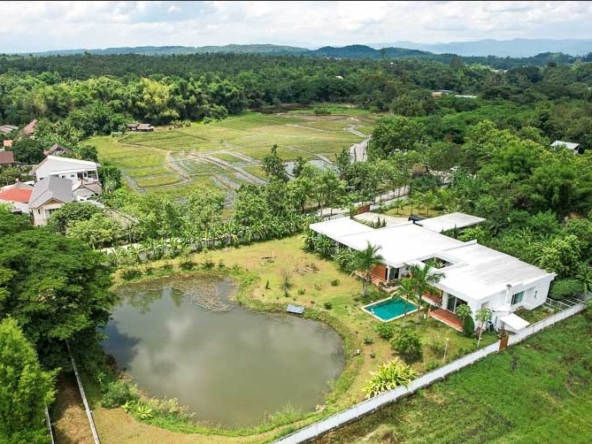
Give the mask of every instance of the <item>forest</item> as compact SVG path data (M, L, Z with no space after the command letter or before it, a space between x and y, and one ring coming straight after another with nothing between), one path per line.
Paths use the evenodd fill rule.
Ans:
M300 157L293 178L288 177L276 145L262 161L268 184L241 186L229 214L223 213L224 195L211 192L193 192L180 201L156 195L139 195L123 186L118 169L106 165L101 173L106 186L102 199L106 209L86 204L67 204L53 214L49 227L31 229L27 220L0 210L0 319L0 337L8 337L27 359L30 376L47 402L51 402L56 368L68 368L65 340L75 352L87 350L91 360L97 356L98 337L95 329L105 324L115 300L108 289L113 266L125 268L131 277L146 260L178 256L203 249L243 245L305 232L317 209L328 207L353 207L356 203L373 201L378 193L410 186L409 204L444 212L459 211L487 218L485 225L450 235L478 241L558 274L550 295L558 300L591 289L592 218L592 64L584 62L510 67L504 71L456 57L447 62L405 59L340 59L242 54L206 54L170 56L88 55L30 57L0 56L0 124L24 125L33 119L39 119L37 138L16 140L12 148L18 161L32 165L43 158L43 149L53 142L73 147L79 158L97 159L97 151L85 141L88 137L124 131L127 123L138 120L156 125L175 125L187 121L204 123L256 110L281 111L284 104L311 105L322 114L328 103L350 104L381 117L372 132L367 161L352 163L346 149L332 159L335 169L321 170ZM0 397L0 420L11 424L0 442L43 442L39 399L30 400L27 407L11 418L9 412L15 398L28 399L18 382L0 372L15 396ZM109 259L96 249L139 241L140 246L111 255ZM556 139L580 143L584 154L548 146ZM133 222L124 227L113 219L113 212L127 215ZM0 177L15 179L20 172L2 167ZM442 188L441 172L453 172L450 185ZM39 427L28 434L19 434L27 420ZM311 246L323 252L323 244Z

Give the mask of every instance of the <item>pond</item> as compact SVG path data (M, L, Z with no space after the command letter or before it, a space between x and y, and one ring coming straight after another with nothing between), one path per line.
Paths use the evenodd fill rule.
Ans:
M125 370L142 390L152 397L178 398L180 404L187 405L197 420L225 427L248 427L261 423L268 415L283 410L287 405L302 411L313 411L316 405L321 404L332 383L344 369L343 342L336 332L324 324L284 314L268 314L249 311L229 299L235 289L232 281L226 279L177 277L124 286L118 289L121 300L106 328L107 339L103 343L105 350L115 358L119 367Z

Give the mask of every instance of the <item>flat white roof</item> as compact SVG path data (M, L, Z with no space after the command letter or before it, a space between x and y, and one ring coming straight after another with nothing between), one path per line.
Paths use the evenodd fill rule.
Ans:
M387 265L398 268L435 257L438 257L452 264L440 269L445 277L435 286L465 300L477 301L506 291L507 285L518 287L542 280L551 281L555 275L508 255L478 244L474 241L463 242L409 222L403 224L374 229L347 218L312 224L310 228L319 233L327 236L348 247L359 251L365 249L368 243L381 247L379 251Z
M396 225L403 224L408 222L408 217L397 217L371 212L364 212L366 213L361 213L355 216L354 215L354 219L368 222L386 221L386 226L391 226Z
M511 330L518 331L530 325L530 323L522 318L512 313L506 316L499 318L499 320L508 326Z
M567 148L572 150L577 148L579 145L578 143L568 142L557 140L558 141L554 141L551 145L553 147L561 146L565 146Z
M465 228L485 221L485 219L478 217L458 212L448 214L431 218L420 220L415 223L429 230L434 231L439 233L443 231L450 230L456 228Z
M329 237L335 240L338 240L344 236L372 231L374 231L374 229L364 224L358 222L348 217L343 217L337 219L311 224L309 228L318 233Z
M430 231L409 222L404 224L376 229L342 237L336 240L345 245L356 250L365 249L368 243L381 246L379 254L383 256L385 263L393 267L401 267L410 262L417 260L422 260L430 258L440 251L463 245L461 241Z
M440 270L445 276L437 286L463 299L479 300L497 293L505 292L508 284L514 287L527 284L545 278L552 279L555 275L511 256L473 242L465 244L460 248L443 252L439 256L454 264Z

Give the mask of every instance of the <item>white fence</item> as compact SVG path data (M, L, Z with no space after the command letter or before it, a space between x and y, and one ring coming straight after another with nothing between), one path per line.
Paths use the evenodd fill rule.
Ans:
M400 386L393 390L379 395L323 420L315 423L276 441L275 444L296 444L308 442L325 434L330 431L362 417L415 392L445 378L463 368L468 366L489 355L498 352L500 347L500 341L497 342L451 362L444 366L422 376L414 380L408 387ZM530 336L554 324L583 311L584 305L580 303L570 308L529 326L509 338L508 345L515 345Z

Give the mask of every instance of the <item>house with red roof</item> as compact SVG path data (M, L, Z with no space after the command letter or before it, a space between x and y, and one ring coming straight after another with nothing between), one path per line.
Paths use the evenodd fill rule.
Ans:
M15 164L14 156L12 151L0 151L0 167L3 166L11 166Z
M5 204L10 206L13 211L21 211L24 213L29 213L29 204L33 190L33 186L20 182L14 184L0 189L0 204Z

